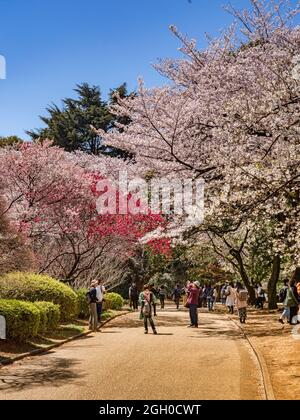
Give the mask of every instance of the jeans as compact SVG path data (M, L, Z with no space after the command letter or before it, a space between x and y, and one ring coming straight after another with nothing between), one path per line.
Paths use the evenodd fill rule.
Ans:
M284 310L281 316L281 318L282 320L286 318L288 321L290 317L290 308L288 307L284 307Z
M90 315L89 322L89 326L90 330L95 331L97 331L98 321L97 307L97 303L90 303L89 305Z
M162 309L164 309L165 299L165 297L160 297L161 310Z
M198 326L198 305L196 304L191 304L189 305L189 309L191 324L193 326Z
M144 325L145 331L149 332L148 331L148 320L149 320L150 325L154 333L156 330L154 323L154 322L151 315L148 316L144 315Z
M214 298L208 297L207 300L207 306L209 311L212 311L213 310Z

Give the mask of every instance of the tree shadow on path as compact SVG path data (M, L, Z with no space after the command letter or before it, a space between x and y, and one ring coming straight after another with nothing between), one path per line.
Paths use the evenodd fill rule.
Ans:
M53 387L59 387L73 380L76 380L82 376L79 372L75 372L75 368L79 363L79 361L61 358L38 358L31 361L30 365L21 365L8 369L4 368L0 370L0 391L13 392L31 388L37 386L37 387L50 385Z

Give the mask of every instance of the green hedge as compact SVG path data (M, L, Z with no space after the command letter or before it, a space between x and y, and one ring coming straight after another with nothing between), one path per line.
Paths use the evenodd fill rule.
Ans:
M33 302L40 301L45 301L54 303L60 305L61 317L61 321L69 321L74 319L78 314L78 299L76 293L68 286L59 281L52 278L46 275L41 275L37 274L16 272L17 273L10 273L0 277L0 299L12 299L25 300Z
M39 332L42 333L49 331L54 330L59 326L60 316L60 309L59 305L54 304L51 302L35 302L34 304L38 309L40 312L40 317Z
M82 319L87 319L89 316L89 306L87 300L86 295L88 291L87 289L82 288L77 290L76 289L77 298L78 296L79 310L79 318Z
M124 300L122 296L117 293L116 293L110 292L112 293L106 293L104 297L105 301L104 309L107 310L111 309L112 310L121 310L124 305Z
M18 341L23 341L27 339L35 336L38 334L40 325L40 311L35 304L28 302L13 300L8 300L0 299L0 315L4 316L6 320L6 333L8 339L14 339Z

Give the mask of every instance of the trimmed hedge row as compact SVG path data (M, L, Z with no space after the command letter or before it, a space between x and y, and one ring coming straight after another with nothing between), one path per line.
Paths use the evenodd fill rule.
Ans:
M59 305L54 304L51 302L35 302L34 304L38 309L40 312L40 319L39 332L41 333L49 331L54 330L59 326L60 318L60 309Z
M38 302L34 303L15 300L14 299L10 300L0 299L0 315L4 316L6 320L6 333L8 339L14 339L18 341L24 341L39 334L55 328L58 326L60 315L59 306L49 302Z
M43 301L51 302L60 306L61 316L61 321L70 321L76 318L78 314L78 301L77 294L67 285L46 275L42 275L30 273L14 272L16 273L10 273L0 277L0 299L12 299L30 301L30 302Z
M83 288L76 290L77 298L78 296L79 312L79 318L82 319L87 319L89 316L89 306L87 302L86 293L89 291L86 289Z

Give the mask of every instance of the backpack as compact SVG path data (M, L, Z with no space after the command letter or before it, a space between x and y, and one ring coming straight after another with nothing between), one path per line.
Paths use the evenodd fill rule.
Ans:
M91 304L93 301L90 291L89 290L86 294L86 300L88 304Z
M280 291L279 292L279 302L282 303L285 301L287 293L287 287L282 287Z
M243 302L247 301L248 295L247 291L245 289L241 289L243 290L240 290L238 296L239 300Z

